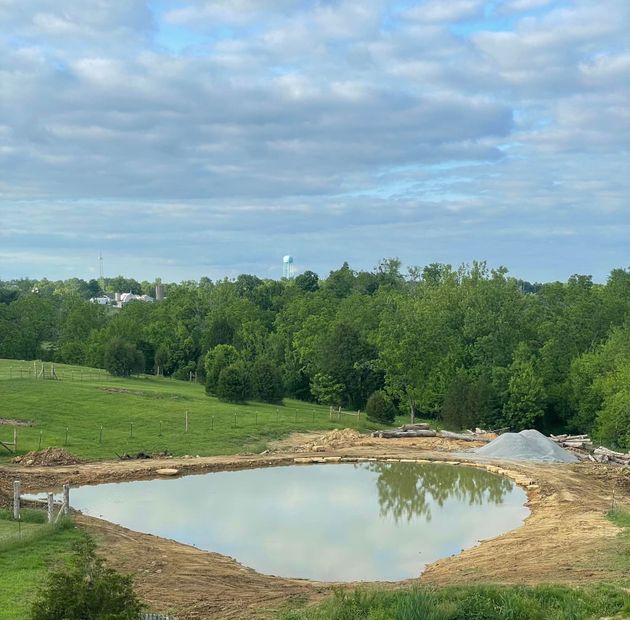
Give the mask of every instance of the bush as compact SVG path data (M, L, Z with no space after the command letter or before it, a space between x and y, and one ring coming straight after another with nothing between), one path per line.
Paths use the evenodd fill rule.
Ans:
M31 610L31 620L84 620L88 618L92 620L138 620L143 607L133 590L131 577L122 575L111 569L105 567L102 560L96 556L94 542L87 537L75 545L75 554L68 566L53 572L49 575L47 584L40 593Z
M105 369L111 374L115 376L129 376L133 374L140 374L144 372L145 366L144 355L132 344L122 339L116 339L109 342L105 347L103 361Z
M366 409L367 417L373 421L386 424L391 424L394 422L396 414L396 410L388 396L384 392L379 390L373 393L368 399Z
M254 364L252 370L252 389L254 397L264 402L273 403L281 403L283 396L283 386L280 373L276 365L270 359L258 358Z
M250 385L247 370L242 362L238 362L226 367L220 373L216 393L219 399L229 402L238 403L245 402L250 396Z
M205 384L206 393L210 395L218 395L218 390L219 378L222 371L229 366L236 363L240 358L239 352L234 346L221 344L216 346L207 353L204 360L204 365L206 377Z

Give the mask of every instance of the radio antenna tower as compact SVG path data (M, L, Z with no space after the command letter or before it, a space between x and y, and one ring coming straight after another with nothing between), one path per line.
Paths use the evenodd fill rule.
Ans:
M99 284L101 288L102 291L104 291L104 276L103 259L102 252L99 252Z

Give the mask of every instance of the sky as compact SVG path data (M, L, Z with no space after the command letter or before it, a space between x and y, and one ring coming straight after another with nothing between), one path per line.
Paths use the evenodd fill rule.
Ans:
M630 265L630 4L627 0L414 0L0 0L0 277L97 278L101 252L105 274L171 281L232 277L244 272L277 279L282 273L282 255L293 254L298 272L309 269L324 276L347 260L354 269L371 269L384 257L398 257L405 266L485 260L529 281L564 280L576 272L604 282L611 269Z

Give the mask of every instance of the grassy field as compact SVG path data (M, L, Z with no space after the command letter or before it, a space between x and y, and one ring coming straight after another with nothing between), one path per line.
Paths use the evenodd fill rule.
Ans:
M379 427L365 419L365 415L344 415L331 419L328 407L288 399L280 406L253 402L243 405L228 404L207 396L202 385L158 377L114 378L102 370L62 365L54 366L59 380L33 378L34 363L15 360L0 360L0 418L32 421L32 426L18 428L18 453L54 446L67 448L70 452L87 459L108 459L124 453L168 451L174 455L209 455L264 451L267 441L298 431L309 431L351 427L364 431ZM12 441L13 428L0 425L0 441ZM0 459L5 461L12 457L3 449ZM49 373L51 365L45 363L45 370ZM185 426L188 413L188 432Z
M357 590L351 593L340 592L333 598L320 605L303 610L286 612L280 616L283 620L587 620L620 614L620 618L630 611L630 595L620 588L612 586L595 586L587 588L574 588L555 586L521 587L491 586L469 586L434 589L418 587L395 591Z
M82 534L67 520L54 527L45 524L45 514L40 511L23 511L21 523L13 521L9 512L0 510L0 620L21 620L29 617L29 610L39 588L45 581L49 568L69 556L72 551L72 545Z

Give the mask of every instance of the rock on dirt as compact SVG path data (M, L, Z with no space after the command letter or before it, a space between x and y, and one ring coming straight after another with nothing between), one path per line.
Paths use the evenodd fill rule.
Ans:
M179 474L179 470L174 468L161 468L156 470L155 469L155 473L161 476L174 476L178 474Z
M83 461L62 448L51 448L53 447L42 450L30 452L24 455L15 457L13 461L22 465L29 466L42 466L73 465L78 464Z

